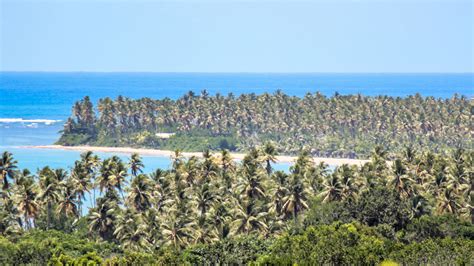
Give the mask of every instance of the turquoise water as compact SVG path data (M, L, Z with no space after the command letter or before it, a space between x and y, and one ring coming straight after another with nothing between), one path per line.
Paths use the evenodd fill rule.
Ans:
M24 145L41 145L52 144L57 138L63 122L70 114L72 104L86 95L90 96L94 102L105 96L114 97L122 95L134 98L144 97L157 98L178 98L191 89L198 93L204 89L213 94L217 93L226 94L232 92L232 94L273 92L279 89L290 95L303 96L308 92L319 91L329 96L335 93L348 94L360 93L366 95L376 95L383 94L402 97L412 94L419 93L424 96L447 98L456 93L470 97L474 96L474 74L244 74L170 73L42 73L0 72L0 151L7 150L13 152L21 167L34 170L45 165L68 168L79 156L79 152L54 150L32 150L17 147ZM150 171L157 168L168 168L170 160L166 157L145 157L146 170ZM31 119L62 120L54 123L35 122ZM28 119L27 122L11 122L6 118ZM277 169L288 169L289 164L278 164ZM99 155L104 157L112 155L108 153Z

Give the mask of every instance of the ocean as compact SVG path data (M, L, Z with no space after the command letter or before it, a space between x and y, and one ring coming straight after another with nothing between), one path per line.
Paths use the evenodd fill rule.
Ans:
M260 74L238 73L233 74L189 73L60 73L35 72L0 72L0 151L7 150L13 153L21 168L28 168L33 171L40 167L45 166L69 168L78 157L80 152L55 150L35 150L18 147L29 145L45 145L54 143L62 127L62 123L70 114L73 103L87 95L95 102L100 98L108 96L114 98L119 95L135 98L145 97L156 98L168 97L174 99L191 90L197 93L205 89L211 94L220 93L225 95L231 92L235 95L246 93L256 93L273 92L279 89L290 95L303 96L308 92L320 92L330 97L337 92L341 94L386 95L403 97L417 93L426 96L445 98L452 97L455 93L469 97L474 96L474 74L302 74ZM157 168L168 168L170 164L169 158L159 157L143 157L148 172ZM287 170L290 164L278 164L277 169ZM108 153L99 155L103 157L112 155ZM126 156L120 155L126 160Z

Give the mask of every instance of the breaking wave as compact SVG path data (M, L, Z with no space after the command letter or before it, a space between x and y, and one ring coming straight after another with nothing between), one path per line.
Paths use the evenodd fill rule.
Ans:
M0 118L0 123L43 123L47 125L53 124L61 121L62 120L44 119L32 119L14 118Z

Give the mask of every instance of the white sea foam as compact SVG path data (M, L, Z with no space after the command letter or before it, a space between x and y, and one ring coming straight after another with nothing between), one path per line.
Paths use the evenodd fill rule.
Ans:
M62 120L43 119L32 119L14 118L0 118L0 123L43 123L47 125L50 125L60 121Z

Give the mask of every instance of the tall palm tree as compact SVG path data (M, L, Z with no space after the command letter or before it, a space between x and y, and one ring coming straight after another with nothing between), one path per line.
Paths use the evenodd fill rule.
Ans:
M75 165L72 171L71 172L71 180L74 185L74 193L77 197L77 199L79 215L80 217L82 214L82 208L83 202L85 198L86 193L89 193L91 188L92 188L92 183L90 177L91 177L88 173L86 168L83 166L81 162L76 161Z
M272 168L271 163L275 163L277 159L276 158L276 157L278 154L277 148L273 142L268 142L262 147L261 152L262 150L262 160L264 160L266 164L266 168L265 168L268 175L271 175L273 169Z
M217 202L210 211L209 217L212 217L212 222L211 220L210 226L214 226L216 229L216 234L218 239L226 239L230 232L230 226L232 219L232 215L231 211L232 205L230 198L225 198Z
M266 212L259 211L253 203L244 202L241 204L236 204L234 211L234 218L231 224L231 234L234 235L243 233L244 234L248 234L252 232L259 232L264 234L268 230L268 226L266 222L266 218L267 214Z
M53 178L58 182L61 182L65 180L68 176L68 175L67 171L61 168L56 169L52 170L52 174Z
M91 209L88 216L89 226L89 232L94 233L98 233L101 238L109 241L114 239L114 234L117 216L119 210L118 201L118 196L116 190L108 190L105 194L103 198L99 198L97 201L97 206Z
M121 194L124 199L123 191L123 187L126 182L127 170L121 159L117 156L113 156L103 161L100 170L100 174L97 178L98 183L100 191L108 191L112 189L117 189Z
M407 171L402 162L400 159L396 159L393 164L392 166L392 170L393 174L390 178L389 184L397 191L399 195L405 198L409 197L412 193L413 189L411 187L411 183L415 183L415 181L409 177Z
M17 207L19 212L23 217L23 223L26 229L33 228L35 223L35 219L38 215L40 210L40 205L37 200L37 187L32 178L28 178L19 183L15 186L14 201Z
M290 214L297 222L299 213L304 210L309 208L307 200L308 200L308 193L303 181L299 175L293 173L292 179L288 185L287 191L288 191L287 195L283 199L283 203L282 210L287 218Z
M59 200L57 209L57 213L63 215L67 217L72 217L77 218L79 215L79 213L77 205L77 199L78 195L76 193L76 189L74 181L72 179L68 179L61 182L62 188L62 196Z
M131 185L128 190L127 203L131 206L138 212L142 212L146 210L152 206L152 184L150 180L147 175L141 174L132 179Z
M203 152L203 159L204 159L201 165L201 180L198 181L200 182L209 182L216 177L219 171L218 165L216 164L212 155L208 149Z
M200 184L198 188L197 188L193 191L192 200L197 209L198 213L199 218L204 218L208 213L212 205L218 200L218 196L216 192L212 186L208 183L204 183Z
M287 195L289 193L288 189L289 177L287 174L282 171L277 171L272 175L273 181L274 179L274 184L270 191L270 195L272 195L272 207L269 209L272 211L277 215L275 216L281 217L283 213L283 207L285 200L284 200Z
M355 201L358 195L360 186L361 186L361 180L360 182L358 178L354 173L356 169L350 167L346 164L342 164L336 171L336 173L339 177L342 186L341 191L341 195L342 199L351 201Z
M342 199L342 194L343 186L339 177L336 173L333 173L324 180L323 186L323 190L320 194L324 202L338 201Z
M171 210L170 216L160 224L163 238L163 244L171 246L175 248L182 248L186 246L190 241L192 237L192 233L193 229L195 223L188 221L183 217L178 217L172 214L173 212Z
M135 153L134 152L131 156L130 160L129 165L131 172L132 176L137 176L138 173L142 173L143 171L144 165L141 158L139 154Z
M117 226L114 232L114 234L120 242L123 249L127 250L138 251L151 250L151 243L149 242L149 238L150 234L146 224L144 222L141 215L135 213L129 209L126 209L122 214L118 215L117 220Z
M197 227L193 230L193 234L192 237L194 241L194 243L199 244L208 244L216 241L220 238L219 237L217 229L212 226L211 223L210 219L206 218L207 219L202 219L202 222L199 222L200 224L196 226Z
M47 214L47 227L49 230L52 216L52 205L60 201L61 195L61 187L59 182L53 176L51 171L47 171L50 169L44 169L39 172L39 190L38 199L42 204L46 204Z
M232 178L236 168L231 155L229 151L225 149L221 151L220 156L220 161L221 175L225 185L226 190L230 190L231 186L233 185L233 181Z
M462 207L462 205L460 202L460 197L456 194L455 189L447 187L442 194L438 196L437 201L437 209L438 213L443 214L445 213L458 214Z
M95 184L96 172L100 164L100 158L96 155L95 155L90 151L89 151L82 153L80 156L80 163L86 172L88 176L89 177L85 180L90 180L90 190L92 190L92 194L88 195L91 197L90 201L92 202L94 207L95 207L96 197L96 189Z
M5 151L4 151L0 160L0 179L3 184L2 187L3 191L8 193L8 190L10 186L9 179L13 179L15 178L15 174L17 170L17 161L13 159L13 154L9 152Z

